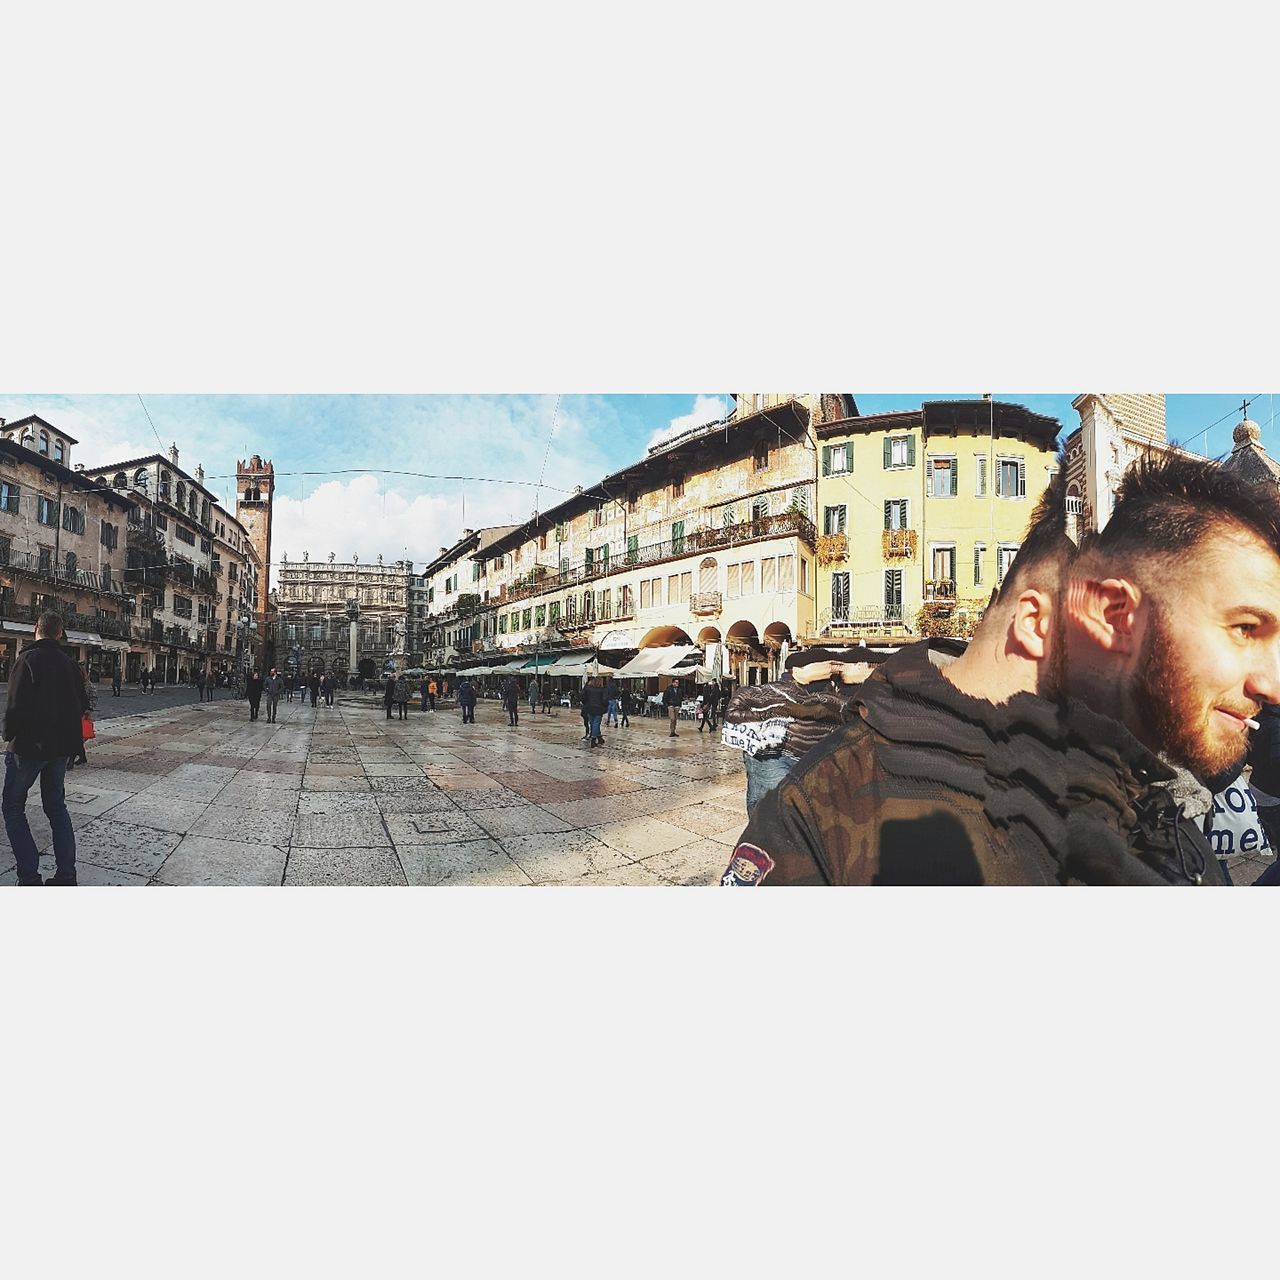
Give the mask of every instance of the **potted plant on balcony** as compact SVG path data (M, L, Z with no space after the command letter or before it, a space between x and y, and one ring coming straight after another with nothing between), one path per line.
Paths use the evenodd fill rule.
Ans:
M848 557L848 539L845 533L819 535L815 549L816 559L820 565L828 565L845 561Z

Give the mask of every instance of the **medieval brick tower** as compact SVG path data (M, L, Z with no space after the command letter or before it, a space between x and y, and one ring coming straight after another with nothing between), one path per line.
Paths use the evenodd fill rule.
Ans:
M258 580L255 620L258 631L258 660L266 671L274 664L274 647L268 616L271 569L271 525L274 488L274 468L271 460L264 461L255 453L248 462L238 461L236 515L246 530L259 557L261 568Z

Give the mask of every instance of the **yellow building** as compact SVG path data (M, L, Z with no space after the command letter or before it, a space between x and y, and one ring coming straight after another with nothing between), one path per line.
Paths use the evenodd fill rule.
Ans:
M918 410L834 419L818 424L816 633L819 637L970 631L995 586L1002 580L1020 544L1029 516L1054 471L1059 422L1016 404L979 400L925 402Z

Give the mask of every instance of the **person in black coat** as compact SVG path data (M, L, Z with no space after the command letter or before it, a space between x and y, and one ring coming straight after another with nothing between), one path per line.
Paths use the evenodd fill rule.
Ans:
M384 699L384 704L387 720L392 720L392 708L394 701L396 682L394 675L388 675L385 680L383 693Z
M56 870L48 885L76 885L75 835L65 801L64 782L67 760L83 748L82 719L90 704L84 677L76 663L62 651L59 642L64 630L61 616L53 611L42 612L35 627L35 642L19 653L10 676L3 728L6 745L2 808L6 831L15 857L19 885L37 886L43 883L39 873L39 855L25 811L28 792L38 776L40 783L42 806L52 828Z
M458 690L458 704L462 711L462 723L475 723L474 711L477 700L476 690L469 680L464 678L461 683Z
M263 679L261 671L255 667L250 677L246 683L246 694L249 704L251 721L258 720L261 699L263 691Z
M513 677L509 676L504 682L502 689L502 700L509 716L509 727L517 727L520 696L520 687L518 681Z
M1262 705L1257 717L1259 728L1252 734L1248 759L1251 768L1250 785L1257 808L1258 819L1273 849L1277 849L1280 838L1280 704L1267 703ZM1280 884L1280 857L1254 882L1255 886L1267 886Z
M320 691L320 678L318 673L313 673L310 678L308 684L308 688L310 695L310 703L312 708L316 708Z
M600 733L602 717L608 704L608 697L599 677L588 681L582 692L582 714L587 721L589 741L592 747L603 745L604 740Z

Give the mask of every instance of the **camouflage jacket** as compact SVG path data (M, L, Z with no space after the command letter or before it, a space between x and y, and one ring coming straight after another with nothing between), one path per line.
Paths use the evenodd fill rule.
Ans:
M962 694L939 673L948 647L918 642L889 658L859 689L858 720L829 735L757 807L720 882L727 885L776 884L1221 884L1221 874L1196 823L1186 819L1164 786L1174 773L1118 723L1072 700L1056 703L1025 693L998 705Z

